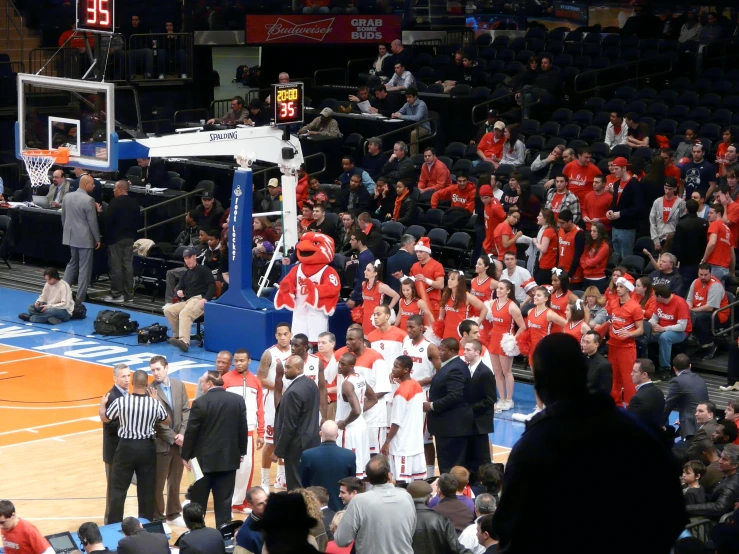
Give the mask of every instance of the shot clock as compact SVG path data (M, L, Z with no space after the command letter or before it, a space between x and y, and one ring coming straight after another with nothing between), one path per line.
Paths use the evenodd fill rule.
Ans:
M273 117L275 125L286 125L298 123L302 123L304 119L304 83L282 83L280 84L274 84L272 93Z
M114 33L114 0L77 0L77 9L76 13L77 17L77 30L90 32L105 33Z

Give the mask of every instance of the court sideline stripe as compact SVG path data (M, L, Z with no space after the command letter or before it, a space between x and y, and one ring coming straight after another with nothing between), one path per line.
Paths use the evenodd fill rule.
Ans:
M63 439L69 437L92 433L97 432L102 432L102 428L101 428L91 430L78 432L65 435L61 435L58 437L53 437L22 442L10 444L4 446L0 446L0 455L4 449L13 447L26 445L50 440Z
M0 361L0 365L14 363L24 362L51 356L53 354L43 353L39 353L40 355L28 358L23 358L18 360ZM34 351L29 351L32 352Z
M58 422L27 428L15 430L0 432L0 436L12 434L16 433L29 432L35 432L39 429L80 422L85 421L91 421L93 418L91 417L87 417L73 420ZM94 419L99 422L99 418L94 418Z

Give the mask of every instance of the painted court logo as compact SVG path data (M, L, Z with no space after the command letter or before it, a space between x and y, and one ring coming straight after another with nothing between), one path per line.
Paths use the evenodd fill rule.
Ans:
M300 37L317 41L322 42L326 36L331 32L335 18L331 18L302 24L298 24L282 18L278 18L274 23L266 25L267 33L266 42L274 41L286 38Z
M210 141L229 140L235 140L239 137L237 131L232 131L232 132L210 133Z

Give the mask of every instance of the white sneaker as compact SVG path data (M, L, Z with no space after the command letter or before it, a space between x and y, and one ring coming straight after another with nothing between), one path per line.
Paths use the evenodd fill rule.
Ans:
M170 526L181 527L186 527L186 524L182 516L180 516L176 518L171 520L167 520L167 522Z
M514 406L514 401L512 400L504 400L504 405L502 409L505 411L511 410Z
M107 303L122 304L123 304L125 300L123 296L115 297L114 298L112 295L108 295L104 297L103 301Z
M285 479L278 476L273 486L274 489L281 490L286 490L286 484Z
M270 493L270 486L268 481L266 482L262 482L260 486L262 488L266 495L269 495Z
M500 401L496 403L495 404L494 409L494 413L498 414L502 413L504 404L505 401Z

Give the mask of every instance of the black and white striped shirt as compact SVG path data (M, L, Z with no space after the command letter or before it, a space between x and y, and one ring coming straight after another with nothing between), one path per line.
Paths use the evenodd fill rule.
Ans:
M118 419L120 423L118 437L125 439L149 439L155 436L155 424L166 419L167 415L161 403L146 395L133 393L117 399L107 408L106 417L111 420Z

